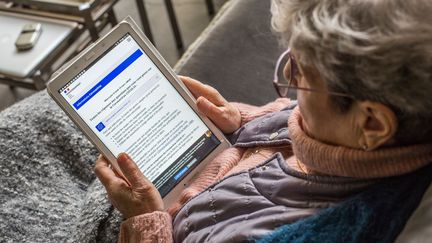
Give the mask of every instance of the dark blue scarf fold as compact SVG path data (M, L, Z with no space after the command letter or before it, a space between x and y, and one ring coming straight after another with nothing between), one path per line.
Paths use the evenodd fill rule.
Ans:
M333 207L325 209L315 215L296 222L292 224L282 226L263 238L256 241L260 243L275 242L333 242L393 242L403 229L407 221L419 204L432 179L432 165L429 165L417 171L409 174L384 179L366 190Z

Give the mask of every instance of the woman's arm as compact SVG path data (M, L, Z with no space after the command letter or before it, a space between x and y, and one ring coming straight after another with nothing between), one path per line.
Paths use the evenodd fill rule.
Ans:
M259 107L251 105L226 101L218 91L212 87L204 84L194 79L188 77L180 76L180 78L197 100L197 106L200 111L215 123L225 134L230 134L239 128L244 124L258 117L271 112L279 111L289 105L290 100L285 98L280 98L266 105Z

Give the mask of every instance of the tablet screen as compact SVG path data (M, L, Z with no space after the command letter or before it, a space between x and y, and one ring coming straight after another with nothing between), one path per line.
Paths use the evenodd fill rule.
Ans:
M192 169L197 165L213 150L221 143L151 60L130 34L126 34L95 61L83 70L63 87L59 91L64 98L91 129L115 156L122 152L126 152L130 155L147 178L153 182L163 197Z

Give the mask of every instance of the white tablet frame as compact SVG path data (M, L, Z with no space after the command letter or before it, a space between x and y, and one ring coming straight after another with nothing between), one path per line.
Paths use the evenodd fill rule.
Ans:
M183 83L179 79L175 73L151 43L140 30L136 23L128 16L104 36L84 50L76 57L61 67L53 76L47 86L47 90L50 95L80 129L84 134L109 161L114 168L121 175L121 171L116 162L116 158L71 106L58 91L64 86L84 69L102 55L116 42L126 34L129 33L148 56L160 70L163 74L179 93L219 140L221 143L198 165L183 178L163 199L166 209L174 203L183 189L187 187L193 178L210 162L222 151L231 146L231 145L224 135L210 120L199 112L196 106L196 100Z

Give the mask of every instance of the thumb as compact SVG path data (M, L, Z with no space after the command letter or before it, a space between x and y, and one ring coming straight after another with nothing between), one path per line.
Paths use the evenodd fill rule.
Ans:
M142 186L144 184L150 183L147 178L143 175L134 161L125 153L121 153L117 158L117 162L123 174L131 185L134 188Z

